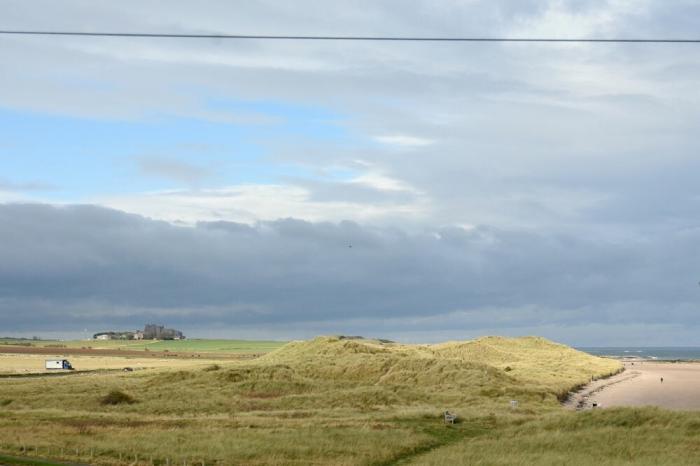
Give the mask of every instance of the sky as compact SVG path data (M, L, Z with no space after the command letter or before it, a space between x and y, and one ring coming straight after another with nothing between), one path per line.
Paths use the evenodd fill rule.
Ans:
M700 55L696 44L390 43L0 36L0 336L82 337L98 331L139 328L150 321L181 329L187 336L293 340L323 334L361 335L415 342L467 339L485 335L539 335L572 345L700 345L700 193L697 130L700 119ZM550 0L513 2L504 0L202 1L4 0L0 6L0 29L215 34L450 36L590 38L698 38L700 3L688 0Z

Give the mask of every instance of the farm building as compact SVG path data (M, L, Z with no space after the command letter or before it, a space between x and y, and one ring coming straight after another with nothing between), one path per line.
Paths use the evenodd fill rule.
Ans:
M93 339L98 340L131 340L135 339L135 332L128 331L122 332L113 332L105 332L97 333L93 335Z

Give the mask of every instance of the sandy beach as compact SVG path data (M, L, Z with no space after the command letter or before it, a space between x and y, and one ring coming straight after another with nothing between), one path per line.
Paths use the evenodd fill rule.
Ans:
M700 410L700 363L681 363L638 361L630 362L626 361L624 372L610 378L593 382L572 396L566 404L571 409L585 409L592 408L595 404L600 408L620 406L656 406L669 409L684 410Z

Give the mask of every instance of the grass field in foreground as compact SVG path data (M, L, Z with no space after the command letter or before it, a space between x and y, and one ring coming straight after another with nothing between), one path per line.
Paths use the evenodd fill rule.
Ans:
M187 463L263 465L313 464L324 465L387 465L410 461L429 451L436 452L449 445L459 445L466 439L479 439L555 416L576 416L563 412L558 399L571 387L619 370L619 362L594 357L539 338L506 339L493 337L438 345L406 345L324 336L310 341L291 343L256 360L220 362L206 366L78 375L73 377L21 379L4 379L0 385L0 451L15 456L22 445L41 452L53 447L55 459L101 465L130 464L179 464ZM456 412L462 422L448 428L442 424L442 412L447 409ZM509 407L513 398L521 403L516 411Z
M468 440L463 439L450 445L415 457L405 464L431 466L463 464L476 465L530 465L553 466L566 465L589 466L628 465L655 466L661 465L692 466L700 464L700 412L672 412L654 408L630 409L619 408L593 411L561 413L523 422L507 423L476 438Z
M129 373L101 373L59 378L5 379L0 384L0 451L17 456L23 447L58 460L97 465L135 464L308 465L581 465L585 466L674 464L682 466L700 464L700 412L679 413L650 408L576 412L563 410L558 400L570 388L619 370L618 361L597 358L539 338L508 339L493 337L434 345L404 345L326 336L309 341L291 343L256 360L221 362L204 366L159 368ZM453 426L444 426L441 414L446 409L458 413L460 422ZM518 409L510 409L510 399L519 401Z
M231 340L188 339L182 340L154 341L148 340L42 340L16 340L0 339L0 353L3 345L35 347L113 349L162 351L181 352L191 352L240 353L262 353L272 351L283 346L287 342L273 341Z

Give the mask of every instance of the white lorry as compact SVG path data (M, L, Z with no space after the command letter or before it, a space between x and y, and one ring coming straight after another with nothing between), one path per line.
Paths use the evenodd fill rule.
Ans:
M74 370L71 364L68 360L64 359L54 359L50 360L45 360L45 368L48 370L61 369L70 370Z

